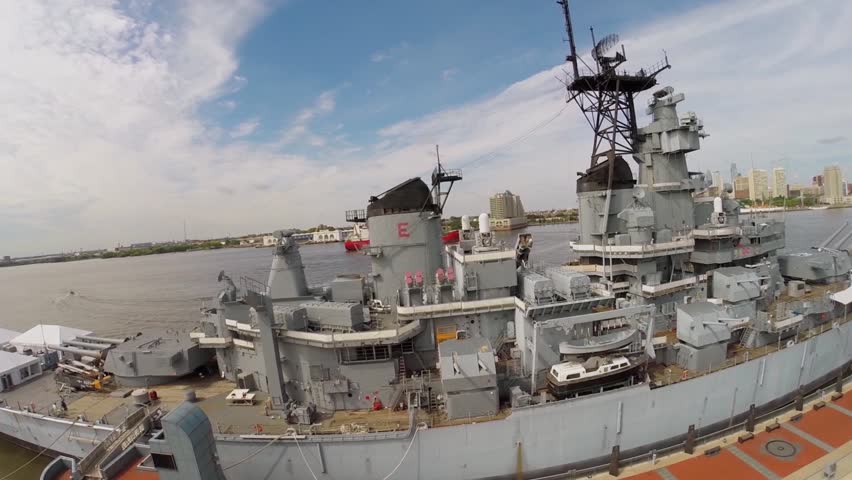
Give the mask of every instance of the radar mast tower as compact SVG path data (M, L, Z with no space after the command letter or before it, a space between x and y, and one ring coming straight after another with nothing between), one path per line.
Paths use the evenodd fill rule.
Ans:
M610 34L595 43L593 29L591 35L594 46L591 52L592 66L577 55L568 0L558 0L564 17L570 50L566 58L572 67L572 72L565 72L567 77L565 85L569 95L567 102L575 102L583 113L594 133L590 167L595 167L601 157L612 158L618 155L634 154L634 144L637 134L637 126L634 101L636 95L655 86L657 74L670 67L666 56L654 66L632 73L617 69L627 61L624 45L609 57L608 53L619 41L618 35Z

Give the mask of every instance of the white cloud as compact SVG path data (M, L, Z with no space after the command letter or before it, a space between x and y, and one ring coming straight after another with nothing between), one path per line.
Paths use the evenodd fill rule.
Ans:
M231 138L240 138L248 136L254 133L260 125L260 121L256 118L252 118L244 121L235 126L230 133Z
M230 183L248 185L255 172L270 164L287 161L296 173L303 168L304 160L248 145L217 147L210 131L196 114L200 104L217 99L231 87L238 63L234 53L237 42L265 12L259 0L219 1L187 4L159 23L144 19L151 12L127 11L111 0L32 1L0 4L0 59L5 73L0 76L0 102L5 109L0 122L0 219L0 250L13 255L116 245L116 243L180 237L178 218L187 217L197 232L212 233L221 228L222 216L214 211L219 202L214 185L227 175Z
M370 55L370 61L374 63L381 63L390 60L394 59L398 59L403 52L409 48L409 44L406 42L401 42L401 43L385 50L377 51Z
M453 79L459 73L459 69L454 67L452 68L445 69L441 72L441 76L444 81L448 81Z
M16 255L182 237L182 221L186 218L193 236L202 237L320 223L343 223L342 212L408 177L429 172L434 163L434 144L440 144L442 160L452 167L486 156L465 170L465 180L453 190L448 213L475 213L487 207L487 195L507 187L522 195L528 209L575 205L574 173L587 167L591 132L574 106L524 140L505 145L550 118L564 106L563 88L554 78L562 66L539 72L493 96L382 128L377 143L354 145L330 129L327 139L311 130L318 120L337 109L337 90L325 92L294 116L275 142L260 144L232 138L200 117L200 106L210 103L235 108L226 97L240 83L235 46L264 12L261 0L188 3L160 24L119 8L112 0L0 2L0 103L5 107L0 123L0 254ZM661 74L661 84L674 86L688 97L679 110L698 112L712 136L704 140L702 150L690 155L691 170L726 170L730 160L747 167L750 153L759 167L785 156L806 173L832 158L848 155L848 127L852 122L852 93L844 83L851 75L852 5L846 2L742 0L710 5L621 34L633 68L653 64L666 48L674 69ZM291 143L306 147L311 156L282 153ZM644 96L636 100L640 124L645 124ZM270 209L270 205L311 205L307 208Z
M379 63L391 58L389 54L385 52L375 52L370 56L370 60L375 63Z
M278 145L283 146L289 145L304 140L307 144L315 147L324 146L326 142L324 138L314 133L310 128L310 124L315 118L326 115L334 111L336 104L337 89L322 92L317 98L312 105L301 110L296 116L289 126L282 132L281 139Z
M665 17L634 31L622 32L630 67L637 70L661 60L665 48L673 68L660 74L660 86L669 85L686 94L686 101L679 105L679 112L696 111L712 136L702 141L702 150L688 155L691 170L727 170L731 161L738 162L741 170L748 166L750 155L759 168L781 163L793 170L806 170L802 177L849 154L847 143L823 139L843 138L852 122L852 111L840 105L852 105L852 93L843 84L852 74L852 63L843 60L852 54L852 31L846 26L852 19L852 4L825 1L813 2L800 1L766 2L747 0L714 4L674 17ZM575 172L587 169L592 133L575 105L570 105L561 116L521 142L505 145L555 115L564 105L564 89L553 77L562 75L562 65L522 80L492 97L380 129L383 155L375 157L376 171L400 171L394 166L404 162L410 173L426 173L432 160L425 152L440 142L443 162L458 167L486 154L485 158L466 169L465 180L456 188L448 206L450 213L475 213L487 207L487 195L507 187L522 195L528 209L575 205ZM643 111L648 92L636 100L640 127L650 121Z

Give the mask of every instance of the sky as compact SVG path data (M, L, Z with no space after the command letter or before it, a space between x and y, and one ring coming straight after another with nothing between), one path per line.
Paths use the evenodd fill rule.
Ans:
M430 173L438 144L444 165L463 168L465 178L453 190L445 212L449 216L486 211L490 194L509 189L521 196L527 210L576 207L575 174L588 166L592 134L574 105L565 105L563 62L567 49L560 8L552 1L335 2L254 0L30 0L0 3L0 255L22 256L183 238L185 221L189 238L209 238L324 224L345 225L344 210L365 207L368 198L406 179ZM828 164L839 164L852 177L852 91L847 84L852 75L852 2L819 0L727 0L719 2L607 1L574 0L571 5L579 52L588 57L591 25L597 38L617 32L634 69L654 64L666 54L673 67L660 75L660 82L686 94L679 112L696 111L709 135L689 158L691 171L721 170L725 179L733 161L740 169L786 167L789 183L806 182ZM649 121L643 110L647 95L636 100L640 126Z

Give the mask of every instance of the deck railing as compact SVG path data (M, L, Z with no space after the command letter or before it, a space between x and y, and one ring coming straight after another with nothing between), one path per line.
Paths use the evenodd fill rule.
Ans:
M739 365L746 362L786 348L794 346L805 340L821 334L833 328L834 324L840 325L849 321L843 318L829 320L812 328L799 331L793 336L785 340L779 339L775 342L761 347L749 349L742 352L738 352L733 356L716 365L711 365L706 369L692 371L688 370L669 370L670 374L652 382L653 388L662 387L713 373L721 370Z

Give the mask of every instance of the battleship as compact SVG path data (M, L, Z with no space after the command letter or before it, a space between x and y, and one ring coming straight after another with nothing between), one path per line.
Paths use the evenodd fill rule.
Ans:
M685 94L657 83L670 62L627 72L625 51L613 34L595 42L590 57L577 55L568 3L559 1L568 39L567 101L575 103L594 131L590 164L577 178L580 235L570 244L577 260L567 265L536 264L533 235L521 233L513 246L497 242L483 213L475 230L464 216L458 243L443 245L441 219L453 185L463 180L462 172L437 164L429 183L414 177L370 198L365 208L346 212L347 219L367 225L371 242L361 248L372 264L369 275L342 274L326 285L308 285L298 245L288 230L277 231L269 276L264 280L218 275L222 288L193 331L151 331L102 346L98 356L85 354L93 348L85 338L61 352L81 363L87 355L114 383L71 395L66 409L46 412L8 400L0 409L0 434L57 458L42 478L120 478L128 472L158 473L160 478L468 479L545 478L608 471L616 475L621 467L655 453L692 450L697 443L800 404L807 395L830 387L842 392L852 357L850 259L844 225L814 248L786 253L783 221L744 215L729 189L708 197L709 179L688 169L686 154L696 151L707 134L697 114L677 112ZM648 91L647 124L640 127L634 99Z

